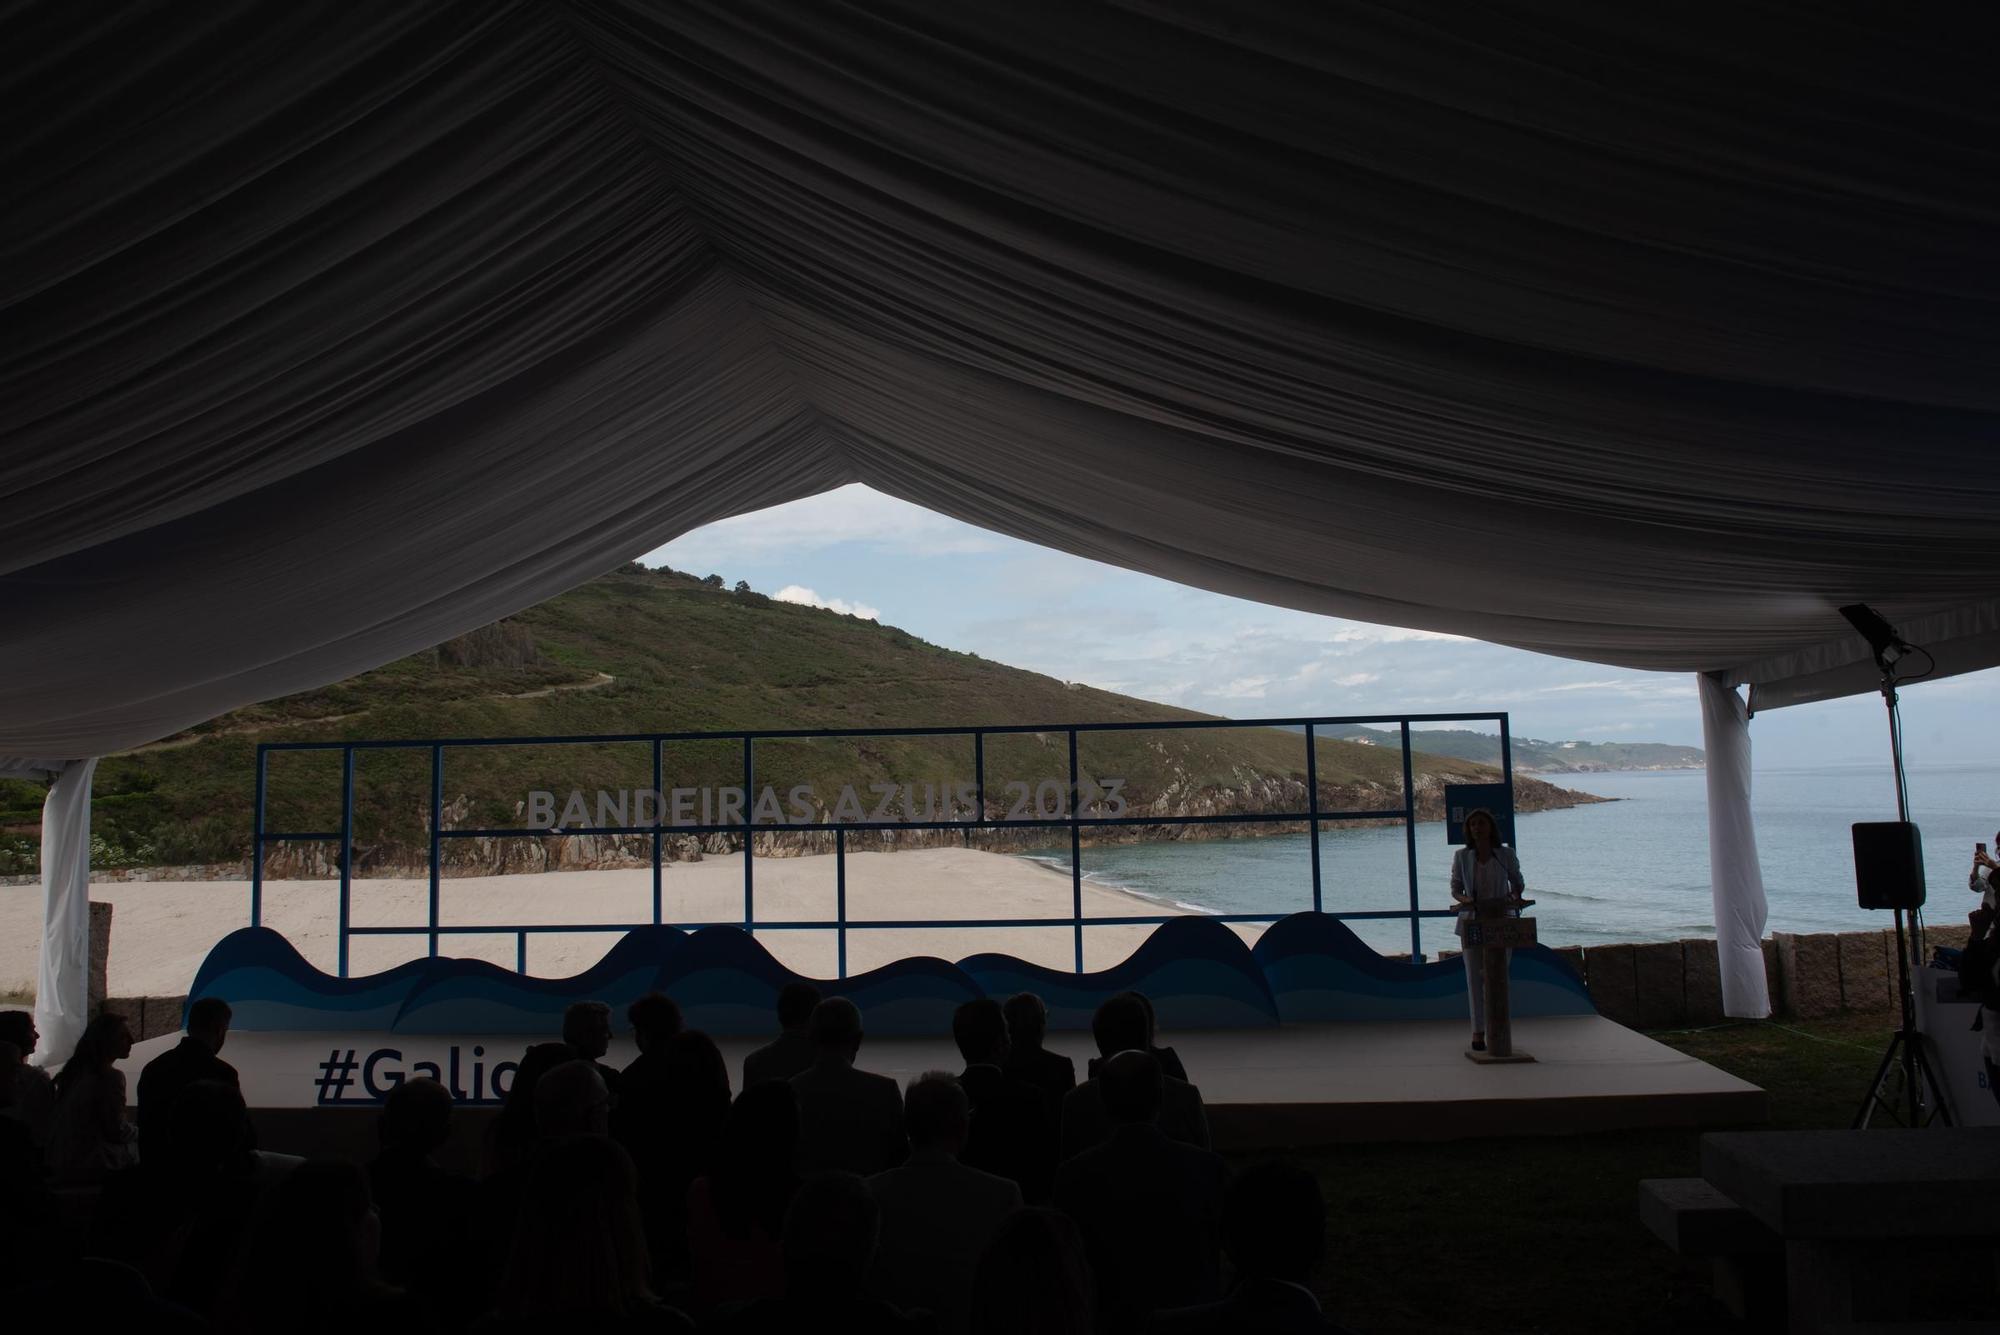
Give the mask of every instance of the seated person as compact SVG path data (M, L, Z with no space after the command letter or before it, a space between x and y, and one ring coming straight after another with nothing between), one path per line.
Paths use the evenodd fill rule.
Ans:
M857 1069L854 1064L864 1037L859 1009L845 997L822 1000L811 1015L808 1032L816 1050L813 1064L790 1081L798 1102L801 1129L799 1168L802 1176L836 1169L868 1176L899 1164L906 1154L901 1095L893 1079Z
M1005 1069L1009 1075L1035 1085L1049 1095L1058 1107L1062 1097L1077 1084L1074 1063L1070 1057L1044 1048L1048 1010L1041 997L1031 992L1022 992L1011 997L1002 1005L1010 1043Z
M1014 1212L1000 1227L976 1269L972 1297L970 1335L1016 1335L1027 1330L1039 1335L1093 1335L1097 1327L1096 1290L1079 1231L1070 1217L1054 1209L1029 1207Z
M1225 1190L1221 1212L1224 1248L1238 1278L1228 1296L1218 1302L1158 1313L1148 1329L1156 1335L1338 1335L1343 1329L1327 1321L1310 1284L1324 1253L1326 1206L1317 1181L1301 1167L1283 1162L1268 1162L1246 1169Z
M626 1152L606 1136L566 1135L547 1144L530 1169L491 1314L472 1329L494 1335L550 1335L554 1332L610 1332L619 1335L666 1335L695 1329L681 1312L660 1302L652 1290L637 1191L637 1175ZM579 1078L560 1068L543 1081L544 1087ZM591 1066L578 1061L572 1068L603 1088Z
M1157 1124L1167 1083L1154 1056L1141 1050L1126 1050L1107 1058L1095 1080L1112 1127L1104 1142L1082 1152L1058 1168L1053 1201L1078 1224L1098 1285L1101 1327L1108 1332L1137 1331L1154 1310L1211 1302L1221 1297L1219 1255L1221 1205L1228 1169L1214 1153L1168 1139Z
M618 1094L619 1070L603 1062L613 1036L609 1006L602 1001L586 1000L573 1003L566 1008L562 1028L562 1040L582 1058L594 1064L615 1101Z
M776 1010L781 1030L777 1038L747 1055L743 1067L743 1089L770 1080L789 1080L812 1064L815 1050L807 1030L811 1016L821 999L820 991L809 982L793 982L784 986L778 994Z
M105 1012L92 1020L56 1079L57 1104L47 1154L52 1180L64 1185L87 1185L101 1182L109 1173L137 1163L137 1128L126 1119L127 1097L126 1079L115 1063L129 1057L134 1042L127 1021L120 1015Z
M450 1287L464 1270L464 1248L475 1184L469 1179L440 1167L434 1155L449 1141L454 1107L450 1093L435 1079L419 1077L405 1079L388 1094L378 1120L379 1152L366 1168L370 1191L381 1221L380 1264L383 1279L441 1299L458 1291Z
M767 1299L715 1314L704 1328L733 1335L808 1335L812 1332L850 1332L886 1335L933 1330L929 1320L904 1313L885 1301L864 1296L864 1286L877 1252L880 1214L867 1184L852 1173L828 1172L806 1179L786 1213L781 1246L785 1291L782 1298Z
M800 1128L796 1098L789 1081L766 1081L742 1091L731 1106L712 1168L690 1185L687 1200L687 1226L695 1297L700 1308L779 1297L784 1293L780 1242L785 1214L800 1184L796 1164Z
M0 1011L0 1041L11 1045L18 1055L10 1062L13 1072L13 1091L11 1101L0 1115L24 1128L29 1142L38 1155L46 1151L53 1126L57 1099L53 1081L48 1072L30 1064L28 1059L37 1048L40 1037L31 1012L20 1010Z
M960 1158L965 1164L1014 1181L1027 1201L1045 1201L1053 1180L1059 1133L1056 1105L1039 1087L1006 1074L1009 1034L1001 1004L987 998L962 1003L953 1014L953 1037L966 1065L958 1080L973 1109L970 1136Z
M1142 992L1132 990L1117 995L1136 1000L1145 1011L1146 1019L1146 1040L1144 1050L1152 1052L1160 1062L1163 1073L1169 1078L1186 1082L1188 1078L1186 1070L1179 1057L1171 1047L1156 1046L1157 1032L1156 1015L1149 998ZM1089 1061L1087 1074L1094 1077L1098 1066L1103 1059L1101 1055Z
M867 1179L880 1211L881 1237L869 1290L902 1308L930 1310L942 1331L950 1335L966 1331L972 1283L978 1262L1003 1221L1022 1204L1021 1192L1014 1182L968 1166L958 1161L975 1118L965 1093L956 1080L944 1072L930 1072L910 1084L904 1105L911 1150L907 1163Z
M227 1036L232 1015L228 1004L219 998L205 997L193 1002L187 1013L186 1035L177 1046L152 1059L141 1072L136 1091L137 1121L141 1156L156 1158L168 1152L173 1105L186 1087L198 1082L217 1082L240 1088L240 1079L234 1067L219 1057Z
M1123 993L1105 1000L1093 1018L1093 1036L1100 1053L1100 1062L1124 1051L1149 1051L1145 1043L1151 1031L1146 1009L1135 993ZM1066 1160L1107 1138L1113 1124L1103 1104L1096 1076L1068 1093L1061 1107L1061 1157ZM1159 1125L1169 1138L1205 1149L1210 1143L1204 1106L1198 1088L1163 1074L1164 1093Z

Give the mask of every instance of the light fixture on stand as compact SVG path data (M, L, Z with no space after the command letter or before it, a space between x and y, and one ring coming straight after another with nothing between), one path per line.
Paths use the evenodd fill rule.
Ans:
M1908 1127L1921 1127L1936 1119L1948 1125L1952 1122L1939 1081L1916 1028L1911 955L1922 948L1921 908L1926 896L1920 833L1910 818L1902 745L1897 685L1929 675L1936 665L1928 652L1907 642L1874 610L1859 602L1838 609L1870 645L1880 676L1880 689L1888 715L1898 817L1894 822L1857 822L1852 827L1858 899L1862 908L1891 909L1895 931L1900 1019L1853 1124L1866 1127L1878 1111L1887 1112ZM1922 655L1927 665L1921 674L1900 673L1897 666L1912 655Z

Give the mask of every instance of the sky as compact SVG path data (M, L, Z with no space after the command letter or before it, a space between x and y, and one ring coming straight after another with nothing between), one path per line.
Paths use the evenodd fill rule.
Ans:
M1508 711L1515 735L1551 740L1654 741L1700 746L1700 718L1691 676L1604 667L1455 637L1293 611L1199 590L997 535L857 485L708 525L644 556L644 563L747 583L759 592L876 619L934 643L1075 682L1227 717ZM1871 695L1762 713L1752 723L1753 756L1759 769L1887 761L1887 730L1880 696ZM1990 760L2000 669L1903 688L1905 750L1912 765Z

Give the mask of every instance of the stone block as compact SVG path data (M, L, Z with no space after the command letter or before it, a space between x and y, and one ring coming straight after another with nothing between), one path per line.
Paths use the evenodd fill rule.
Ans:
M1890 1009L1894 1000L1894 958L1893 933L1879 930L1843 933L1838 936L1843 1008L1850 1011L1880 1013Z
M1825 1018L1839 1013L1841 1006L1839 941L1835 934L1801 934L1779 933L1776 938L1781 965L1781 993L1784 1011L1798 1019Z
M1574 973L1579 981L1583 981L1585 977L1585 965L1583 948L1579 946L1556 947L1554 952L1565 962Z
M1638 1019L1635 967L1633 957L1634 947L1627 944L1587 946L1584 951L1586 984L1592 999L1601 1015L1622 1025L1636 1026Z
M1637 1028L1656 1029L1675 1027L1684 1023L1686 1015L1683 952L1680 941L1637 944L1632 947L1635 981Z
M1925 928L1926 962L1929 957L1929 951L1939 946L1963 949L1968 942L1970 934L1969 924L1962 922L1935 925L1927 922ZM1893 957L1893 943L1889 949ZM1976 902L1968 897L1968 903Z
M1690 1025L1701 1026L1719 1024L1726 1018L1720 977L1718 945L1713 939L1686 939L1682 940L1686 1021Z
M145 1038L175 1034L181 1031L184 1010L188 999L184 996L146 997L144 1007Z
M113 912L113 903L94 901L89 904L89 948L88 997L89 1010L95 1012L108 998L108 970Z
M98 1015L116 1015L125 1019L129 1030L135 1041L144 1041L143 998L129 997L110 997L95 1009Z
M1764 937L1760 943L1764 959L1765 974L1770 1014L1777 1015L1783 1012L1782 979L1782 963L1775 939L1771 937Z

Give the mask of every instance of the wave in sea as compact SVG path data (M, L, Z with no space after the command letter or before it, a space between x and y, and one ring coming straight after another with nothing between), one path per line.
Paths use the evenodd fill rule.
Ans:
M1153 902L1166 902L1165 896L1142 888L1130 882L1106 873L1086 870L1081 876L1083 882L1111 889ZM1042 855L1024 854L1018 856L1067 876L1072 875L1072 866L1067 860ZM1176 906L1192 912L1215 914L1220 911L1201 906L1176 903Z

